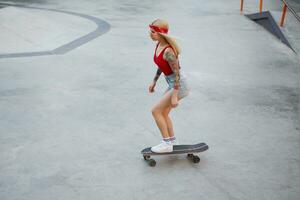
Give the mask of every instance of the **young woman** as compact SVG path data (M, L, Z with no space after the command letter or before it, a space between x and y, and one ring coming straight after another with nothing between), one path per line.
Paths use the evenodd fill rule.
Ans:
M162 142L158 145L151 148L152 151L157 153L172 152L173 150L173 145L177 143L174 134L172 122L169 116L171 109L177 107L178 101L188 95L190 90L187 84L186 79L183 74L179 65L178 57L180 53L180 49L176 42L173 38L168 35L169 26L167 21L159 19L157 19L149 25L150 31L150 36L153 41L157 41L156 47L154 55L154 61L158 67L156 74L153 81L149 87L149 92L153 93L157 81L162 73L164 73L165 78L168 84L168 88L159 102L154 106L152 110L152 114L159 129L161 133L163 138Z

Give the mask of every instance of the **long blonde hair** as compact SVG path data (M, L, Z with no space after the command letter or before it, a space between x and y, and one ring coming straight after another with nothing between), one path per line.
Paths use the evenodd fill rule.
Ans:
M157 32L160 36L164 38L167 43L172 46L174 52L176 57L178 57L178 56L181 52L181 50L178 44L175 39L175 38L172 37L167 34ZM158 19L154 21L153 21L151 25L158 26L156 27L163 28L169 30L169 25L167 21L166 20Z

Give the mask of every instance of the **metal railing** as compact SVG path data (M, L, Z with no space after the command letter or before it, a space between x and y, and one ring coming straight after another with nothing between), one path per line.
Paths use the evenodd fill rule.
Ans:
M286 0L281 0L283 4L282 11L282 13L279 25L282 27L284 24L287 9L293 14L296 19L300 22L300 18L298 14L296 12L289 4ZM263 0L260 0L259 5L259 12L262 13L263 5ZM244 0L241 0L240 7L240 11L243 12L244 2Z
M281 17L280 26L283 26L286 14L286 11L288 8L290 12L294 15L296 19L300 22L300 18L299 16L293 8L288 4L286 0L281 0L283 3L282 15Z
M259 10L261 14L263 7L263 0L260 0L259 5ZM243 10L244 4L244 0L241 0L240 9L241 13Z

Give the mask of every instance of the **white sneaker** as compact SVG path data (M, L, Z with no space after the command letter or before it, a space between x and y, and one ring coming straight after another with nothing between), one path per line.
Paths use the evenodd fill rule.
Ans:
M172 145L179 145L179 143L177 139L176 139L172 141L171 140Z
M173 144L167 144L167 143L163 141L163 142L158 145L157 145L153 147L151 147L151 151L157 153L161 153L172 152L173 150Z

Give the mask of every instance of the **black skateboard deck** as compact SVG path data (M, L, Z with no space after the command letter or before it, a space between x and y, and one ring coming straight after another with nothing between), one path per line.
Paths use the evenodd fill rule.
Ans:
M195 153L199 153L205 151L209 148L207 144L203 143L197 143L199 144L189 145L175 145L173 146L173 150L172 152L162 153L156 153L151 151L151 147L146 148L141 151L141 154L143 154L144 159L147 161L150 166L154 166L156 165L156 161L153 159L151 159L151 156L166 155L183 154L187 154L188 158L191 158L195 164L200 162L200 158L196 155L193 154Z

